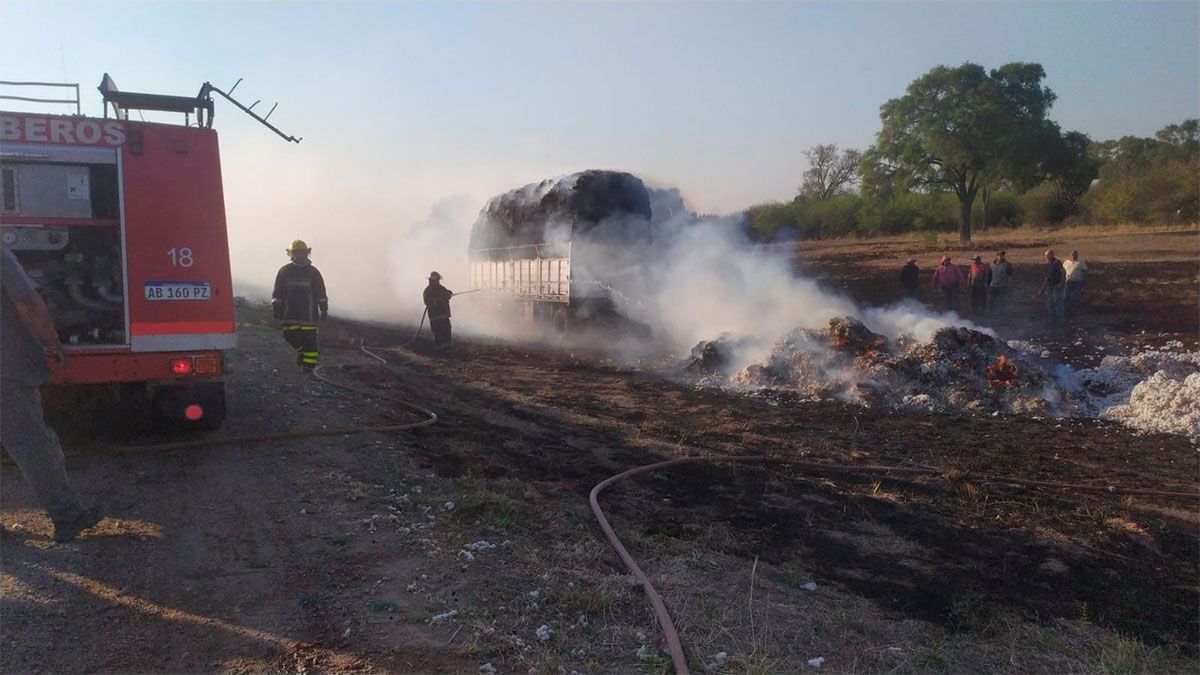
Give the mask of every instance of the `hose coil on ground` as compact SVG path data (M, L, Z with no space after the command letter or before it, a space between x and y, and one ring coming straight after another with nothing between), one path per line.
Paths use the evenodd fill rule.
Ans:
M348 391L389 401L425 417L419 421L393 425L337 427L326 429L301 430L275 433L217 438L208 438L192 441L120 447L112 451L125 453L199 449L206 448L255 444L307 438L370 433L390 433L414 430L436 424L439 418L434 411L399 398L366 388L340 382L328 377L328 366L321 365L314 369L313 374L316 379L328 385ZM362 346L364 353L386 366L387 360Z
M680 637L661 596L648 577L629 553L615 533L598 502L599 495L607 488L623 479L686 463L712 462L765 463L770 459L762 456L693 456L658 462L624 471L605 480L593 487L589 495L590 507L603 533L629 571L639 582L652 606L677 675L688 675L689 669ZM1132 488L1110 485L1072 484L1014 477L962 474L959 478L979 481L1028 487L1050 488L1071 491L1153 496L1196 501L1200 494ZM896 474L945 478L946 472L938 469L902 466L825 464L817 462L780 462L781 466L817 472L864 474Z

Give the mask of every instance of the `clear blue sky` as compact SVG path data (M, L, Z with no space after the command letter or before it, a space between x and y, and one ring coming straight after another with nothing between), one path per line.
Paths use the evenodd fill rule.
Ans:
M1097 138L1149 134L1166 124L1200 113L1200 3L1175 3L633 4L169 3L5 3L0 8L0 71L5 79L65 78L92 86L108 70L123 89L191 93L206 79L224 86L245 75L241 95L282 103L274 119L312 144L340 149L346 162L374 152L450 177L449 169L476 164L499 172L603 165L642 172L659 181L677 183L700 208L730 210L758 200L789 197L804 166L802 149L822 141L863 148L878 129L878 106L932 66L972 60L990 68L1015 59L1041 62L1059 99L1051 114L1065 129L1079 129ZM216 121L225 138L261 133L224 106ZM496 181L502 185L535 176L512 174ZM88 110L99 108L90 90Z
M681 189L694 209L729 212L763 200L791 198L806 164L802 150L825 141L862 149L879 130L878 107L931 67L973 61L992 68L1016 60L1041 62L1059 99L1050 115L1066 129L1082 130L1097 139L1150 134L1165 125L1200 114L1200 2L1166 3L953 3L587 4L223 3L5 2L0 4L0 73L4 79L62 79L84 83L86 112L100 112L94 86L106 70L124 90L193 94L206 79L227 86L244 75L238 96L281 103L272 120L305 141L288 147L226 104L217 103L234 248L278 254L279 243L252 242L248 230L289 241L287 220L313 227L336 222L340 231L371 236L366 221L414 222L444 198L461 195L474 205L498 191L558 173L585 168L621 168Z

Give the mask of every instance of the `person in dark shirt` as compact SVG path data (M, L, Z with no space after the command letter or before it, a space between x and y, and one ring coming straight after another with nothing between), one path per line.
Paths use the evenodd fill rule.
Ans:
M3 250L0 265L0 414L4 418L0 430L0 441L33 489L38 501L50 516L54 527L53 537L58 543L74 539L79 533L98 524L102 518L99 507L84 507L68 481L61 444L55 432L45 424L39 387L48 384L50 373L47 356L61 368L67 364L67 353L60 342L54 322L37 290L37 286L25 272L17 258L8 250Z
M899 279L901 284L905 291L906 296L916 298L918 294L920 268L916 265L916 258L909 257L900 272Z
M428 313L431 330L434 336L435 345L442 347L451 344L451 323L450 298L455 294L441 285L441 276L438 272L432 271L428 278L429 283L423 293L423 300Z
M1043 283L1039 290L1039 295L1044 296L1049 317L1052 322L1059 322L1064 319L1065 273L1062 262L1056 258L1053 250L1049 249L1045 253L1046 264Z
M328 315L328 300L322 274L310 263L311 248L302 240L295 240L286 252L293 261L281 268L277 274L272 297L272 307L275 318L281 321L284 339L297 351L297 365L310 370L317 366L319 358L317 322L325 320Z

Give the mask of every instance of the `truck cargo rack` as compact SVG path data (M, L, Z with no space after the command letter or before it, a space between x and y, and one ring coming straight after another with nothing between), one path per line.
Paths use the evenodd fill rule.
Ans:
M547 243L469 250L470 289L500 292L515 299L534 300L557 303L570 303L572 298L571 279L571 242Z

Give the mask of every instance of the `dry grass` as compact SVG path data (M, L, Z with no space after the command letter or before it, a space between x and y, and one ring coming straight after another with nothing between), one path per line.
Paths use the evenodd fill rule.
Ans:
M989 254L998 250L1007 250L1013 263L1040 262L1042 253L1047 248L1054 248L1062 257L1077 247L1086 260L1101 262L1129 261L1132 253L1144 259L1194 261L1200 227L1195 224L1172 226L1079 226L1059 228L1042 228L1027 226L1010 229L997 228L975 232L971 244L962 244L957 233L908 233L900 235L860 238L849 238L800 242L795 245L802 257L818 261L824 258L840 259L851 254L858 263L892 266L904 255L929 255L973 253Z

